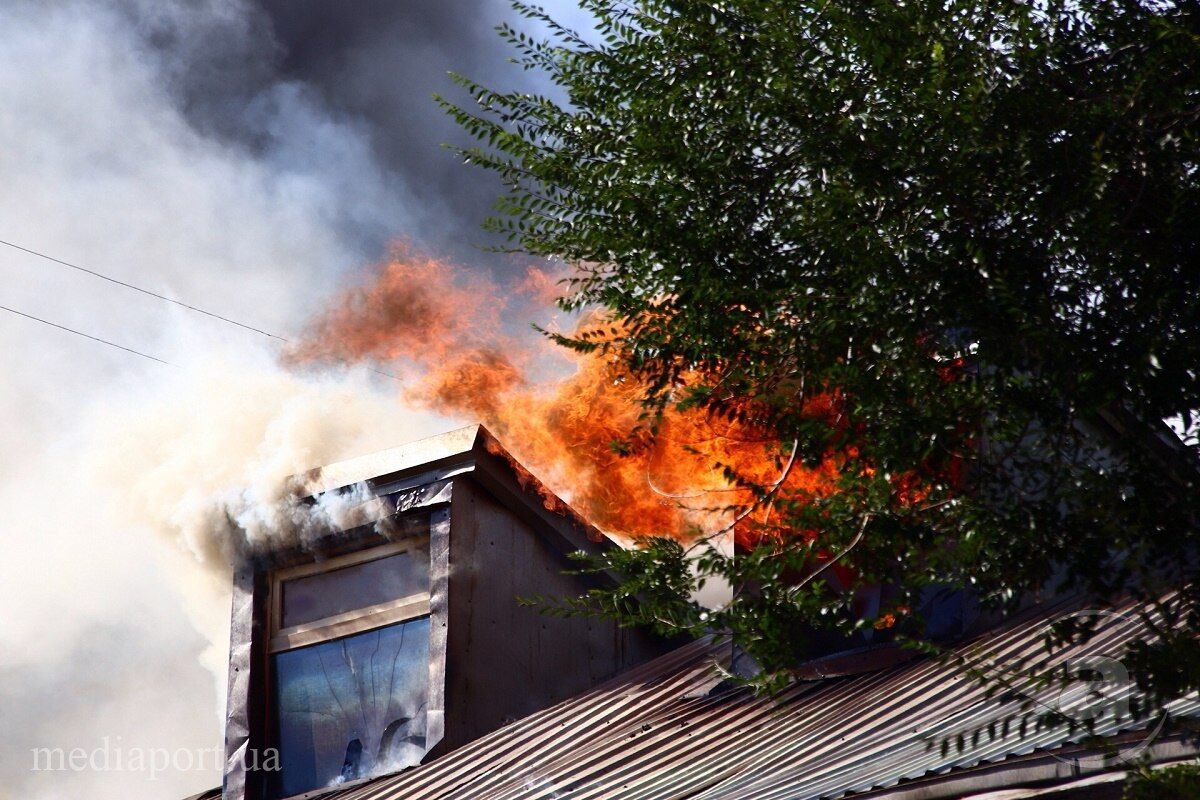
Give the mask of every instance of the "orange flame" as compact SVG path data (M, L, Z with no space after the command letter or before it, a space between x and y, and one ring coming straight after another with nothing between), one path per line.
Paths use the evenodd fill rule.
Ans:
M770 432L755 424L719 420L702 411L668 411L653 437L641 427L643 385L612 355L570 353L531 333L523 338L501 325L521 293L545 315L553 314L549 293L555 282L541 271L531 269L512 299L491 283L457 274L451 265L398 246L370 284L347 291L289 354L292 361L386 361L406 379L404 398L410 403L469 421L480 421L494 431L519 460L603 531L627 536L666 535L685 537L698 529L711 530L729 517L728 509L750 501L751 491L730 482L721 471L724 464L762 486L780 482L777 493L801 498L832 491L835 470L832 464L816 469L783 466L787 458ZM592 328L604 320L593 315L580 321L580 327ZM743 524L737 530L743 545L754 537ZM557 365L559 374L548 377L540 374Z

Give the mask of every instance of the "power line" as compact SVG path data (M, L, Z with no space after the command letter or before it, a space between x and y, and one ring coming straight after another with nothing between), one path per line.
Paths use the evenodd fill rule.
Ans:
M117 285L130 289L154 298L164 301L281 342L290 343L289 339L237 321L219 314L203 309L96 271L5 240L0 239L0 244L61 265ZM157 358L87 334L6 307L0 306L4 310L93 340L105 344L169 365L170 363ZM369 371L396 381L403 382L397 375L372 367L368 367Z
M164 360L140 351L67 327L17 310L0 304L0 310L6 311L13 314L94 341L168 366L175 366Z
M286 339L266 331L175 299L81 266L1 239L0 244L47 260L109 282L173 304L184 308L277 340L286 342Z

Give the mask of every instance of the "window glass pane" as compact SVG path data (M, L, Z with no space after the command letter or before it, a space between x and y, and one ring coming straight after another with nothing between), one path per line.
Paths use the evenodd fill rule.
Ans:
M397 554L330 571L285 581L283 585L282 620L280 625L284 628L428 591L430 587L428 542L419 547Z
M279 796L284 797L363 776L392 771L418 763L425 751L425 720L428 681L429 619L425 617L273 656L278 716L281 771Z

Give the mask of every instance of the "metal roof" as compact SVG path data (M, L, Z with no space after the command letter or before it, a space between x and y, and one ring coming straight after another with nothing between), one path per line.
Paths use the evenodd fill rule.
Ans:
M716 664L727 662L731 647L708 638L690 643L578 696L510 724L429 763L404 772L304 795L323 800L778 800L813 800L879 792L912 781L920 783L1041 754L1048 759L1069 751L1086 737L1063 726L1018 726L1031 701L1036 709L1052 707L1075 717L1096 701L1087 684L1037 688L1016 680L1017 694L1001 703L963 665L997 676L1036 663L1041 667L1116 658L1144 631L1138 615L1150 609L1130 604L1098 612L1096 633L1086 642L1050 652L1045 645L1048 626L1055 619L1080 609L1061 604L958 648L953 660L925 659L856 676L797 683L776 697L761 697L743 688L729 688ZM1103 717L1094 733L1127 743L1126 751L1153 744L1154 732L1143 722ZM1200 698L1191 695L1168 706L1174 716L1200 717ZM1037 774L1066 778L1080 771L1064 755L1057 770ZM923 788L920 797L960 796ZM218 798L216 790L194 800Z
M798 683L774 698L760 697L743 688L727 688L714 664L726 659L730 647L705 639L687 645L560 704L517 721L418 768L340 788L310 793L325 800L566 800L802 800L860 794L935 775L946 776L1027 755L1061 752L1083 736L1063 727L1003 726L1003 718L1022 715L1022 699L996 700L958 664L929 658L859 676ZM1044 639L1049 622L1071 609L1060 606L961 647L956 654L989 672L1038 659L1047 664L1098 657L1115 658L1142 632L1137 606L1102 611L1096 634L1085 643L1048 654ZM1027 690L1039 708L1052 703L1069 716L1093 701L1086 686ZM1106 719L1095 731L1107 737L1146 728L1144 723ZM1200 699L1190 697L1172 704L1175 715L1200 716ZM1135 742L1152 738L1145 732L1123 737ZM1063 778L1077 770L1061 762Z

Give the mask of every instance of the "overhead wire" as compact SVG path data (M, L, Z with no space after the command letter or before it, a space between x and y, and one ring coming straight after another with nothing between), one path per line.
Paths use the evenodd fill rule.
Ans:
M167 296L97 271L0 238L0 244L8 247L55 263L105 281L178 306L240 328L275 340L285 344L291 341L287 338L208 310ZM0 306L3 310L132 353L168 365L175 366L168 362L134 349L126 347L8 307ZM402 381L397 375L368 366L370 371L393 380Z
M266 331L207 310L172 298L96 271L5 240L0 240L0 244L47 260L109 282L184 308L277 340L287 342L284 338Z
M118 344L114 342L32 315L0 304L0 310L64 331L68 332L87 339L169 366L176 366L169 362L144 352Z

